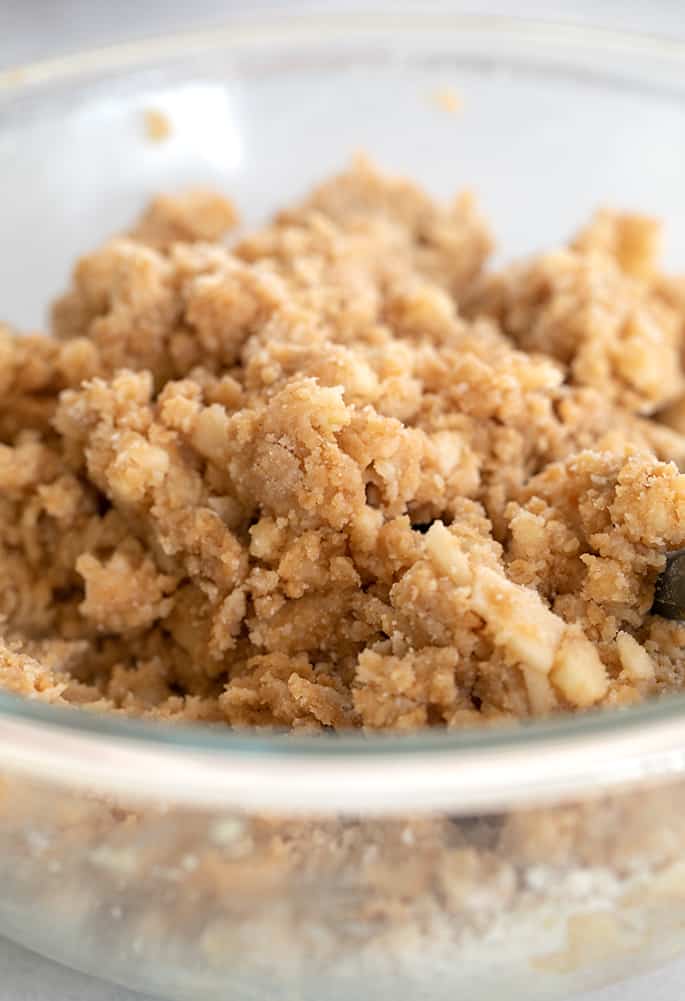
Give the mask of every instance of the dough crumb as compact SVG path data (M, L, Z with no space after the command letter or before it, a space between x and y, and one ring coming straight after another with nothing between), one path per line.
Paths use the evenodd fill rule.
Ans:
M159 109L151 108L145 110L144 115L145 132L148 140L154 143L160 143L170 138L173 130L169 117Z
M463 110L464 104L462 97L451 87L445 86L433 91L430 96L432 103L439 109L453 115L459 113Z

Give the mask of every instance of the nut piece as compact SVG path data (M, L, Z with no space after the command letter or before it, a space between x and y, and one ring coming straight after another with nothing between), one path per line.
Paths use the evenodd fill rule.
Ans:
M442 575L446 576L459 586L471 583L472 575L468 560L457 539L450 532L441 521L436 521L430 528L425 537L426 548L436 570Z
M528 696L531 712L537 716L542 716L551 712L558 707L558 701L553 687L550 683L548 676L539 671L523 667L522 673Z
M655 668L651 657L644 647L629 633L622 631L617 634L616 643L618 653L623 669L632 681L653 681L655 677Z
M546 607L536 592L507 580L504 576L487 567L479 567L475 572L475 581L472 597L472 604L475 611L485 619L496 645L503 647L512 658L528 667L546 673L551 670L565 627L564 622Z
M608 684L605 668L593 644L583 635L569 631L565 637L558 652L551 675L551 680L556 687L573 706L584 708L592 705L601 699L607 692Z

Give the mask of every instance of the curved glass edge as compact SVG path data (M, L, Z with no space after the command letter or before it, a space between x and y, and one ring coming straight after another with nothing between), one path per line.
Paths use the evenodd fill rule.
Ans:
M414 43L431 35L455 39L461 34L483 34L491 39L591 48L596 54L640 54L674 65L682 71L682 61L685 57L685 40L666 35L543 19L504 15L449 12L395 13L388 11L301 13L284 14L277 8L266 8L258 13L235 13L219 25L205 29L178 32L76 52L11 67L0 71L0 100L43 84L71 80L111 70L133 69L154 60L168 60L229 47L236 50L272 43L337 41L341 43L363 35L380 39L406 35Z
M685 694L666 696L627 708L599 709L533 720L456 730L436 729L405 733L327 732L302 736L284 731L236 731L222 724L188 724L136 719L72 707L51 705L0 692L0 714L59 730L88 735L101 735L123 741L148 743L157 747L245 755L271 755L333 757L346 756L409 755L517 749L533 745L538 751L547 745L614 736L639 736L644 729L667 724L682 724L683 746L685 750Z
M171 60L188 55L225 48L237 50L271 42L342 40L341 31L378 37L400 34L415 37L443 33L456 37L460 33L493 33L507 41L591 47L595 52L642 55L685 70L685 41L662 35L511 16L429 12L418 14L328 12L305 16L266 9L257 15L235 15L221 26L199 31L183 32L79 52L0 71L0 102L10 102L42 85L86 79L93 73L140 68L151 60ZM68 733L101 736L173 749L249 755L321 756L326 757L428 754L519 749L605 737L637 735L642 728L682 723L685 749L685 695L673 695L625 709L591 710L586 713L462 730L421 731L407 734L328 734L303 736L274 732L236 732L219 725L174 724L138 720L35 702L0 691L0 715Z

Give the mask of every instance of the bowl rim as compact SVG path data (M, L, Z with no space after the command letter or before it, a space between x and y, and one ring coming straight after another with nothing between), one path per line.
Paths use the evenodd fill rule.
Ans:
M685 773L685 695L674 695L636 706L470 730L424 731L412 735L347 733L304 736L269 732L240 732L217 726L142 721L46 704L0 692L0 759L4 766L51 781L147 798L155 796L185 804L301 811L394 812L453 808L465 812L569 798L649 779L666 780ZM423 37L439 32L445 39L462 40L486 32L507 42L523 42L647 58L668 67L684 65L685 39L555 21L499 15L448 13L345 13L289 14L261 11L256 15L234 15L222 26L137 40L42 60L0 71L0 109L17 98L57 83L85 81L90 75L145 67L151 60L168 62L192 52L244 51L266 44L316 43L356 38Z
M9 66L0 70L0 100L37 86L86 77L89 73L136 68L152 59L169 60L198 51L207 52L224 48L249 49L268 43L341 41L341 34L381 39L389 33L414 39L438 32L452 37L485 33L511 41L543 43L559 46L584 46L608 56L612 54L648 56L656 61L680 66L685 53L685 38L633 29L616 29L603 25L548 18L491 13L470 13L453 11L397 12L368 9L356 12L331 9L324 12L296 11L285 13L279 8L267 7L255 13L236 12L224 18L222 23L204 28L182 30L78 50Z

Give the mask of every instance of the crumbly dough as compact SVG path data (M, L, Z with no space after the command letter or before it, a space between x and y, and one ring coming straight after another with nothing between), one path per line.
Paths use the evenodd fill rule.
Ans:
M238 219L230 202L206 191L157 198L131 230L77 261L70 289L53 306L51 337L0 331L0 611L3 623L0 685L32 697L139 715L301 729L456 727L597 706L623 705L684 686L685 627L650 614L654 585L668 551L685 546L685 438L682 433L685 294L658 270L658 226L650 219L601 211L570 245L494 273L484 270L492 239L468 194L440 206L410 182L387 178L362 159L255 233L221 242Z

